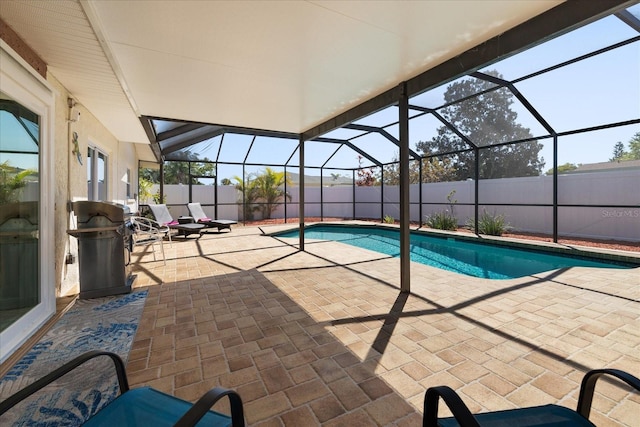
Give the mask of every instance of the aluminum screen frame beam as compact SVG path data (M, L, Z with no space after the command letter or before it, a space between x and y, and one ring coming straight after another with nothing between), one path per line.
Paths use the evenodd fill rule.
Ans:
M399 145L400 153L399 157L400 193L400 285L401 293L410 293L410 195L409 164L409 97L406 91L408 87L404 83L399 86L400 91L399 106Z
M457 78L466 75L494 62L517 53L551 38L608 15L622 7L633 5L636 1L609 0L589 1L569 0L549 10L449 60L428 70L406 82L408 96L410 97ZM310 140L395 104L401 96L400 86L396 86L302 133L302 140Z

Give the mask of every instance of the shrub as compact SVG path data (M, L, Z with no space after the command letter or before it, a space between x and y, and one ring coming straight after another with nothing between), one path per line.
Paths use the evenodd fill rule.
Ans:
M453 199L453 198L457 190L453 190L448 194L447 198L449 205L449 211L443 211L427 216L425 223L428 227L436 229L446 230L450 230L454 231L458 229L457 219L455 216L455 204L457 203L457 199Z
M139 192L138 196L139 200L139 203L143 204L147 204L149 199L153 197L151 191L152 185L153 187L153 182L143 177L139 177Z
M483 212L480 216L478 223L478 232L481 234L496 236L500 236L510 228L503 215L499 215L495 213L491 214L483 210ZM467 227L473 230L475 229L475 223L471 218Z
M451 214L447 211L443 211L441 212L435 213L426 217L425 223L428 227L436 229L447 230L457 230L457 219Z
M157 204L165 204L166 202L166 194L162 195L162 197L161 197L159 188L154 195L152 197L154 203Z
M385 215L384 220L383 218L384 223L389 224L394 224L395 222L395 221L394 217L389 215Z

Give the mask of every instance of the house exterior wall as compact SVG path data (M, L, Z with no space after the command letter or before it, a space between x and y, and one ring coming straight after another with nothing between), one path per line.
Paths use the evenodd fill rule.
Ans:
M55 178L55 251L56 295L61 296L79 293L78 248L77 239L68 235L67 230L76 226L75 218L68 210L68 201L86 200L88 195L87 174L87 152L90 144L108 155L107 170L107 179L108 183L107 200L122 203L127 203L125 177L127 168L131 171L132 193L137 186L137 155L133 144L118 141L80 102L74 106L81 113L77 122L69 122L69 110L67 99L73 95L49 72L47 79L56 91L56 114L54 174ZM82 156L82 165L77 159L73 151L72 133L77 132L79 149ZM65 263L67 254L71 254L74 262L70 264Z
M49 70L46 63L2 21L0 37L37 73L45 77L55 93L55 114L53 171L42 170L54 180L54 217L55 231L54 235L55 249L54 259L50 261L55 264L56 296L73 294L79 292L77 245L76 239L68 236L67 230L74 226L73 218L68 209L68 201L87 199L87 149L90 144L98 148L109 156L107 167L108 190L107 200L123 203L131 202L127 198L125 177L127 169L130 169L131 195L137 191L137 170L138 158L134 144L120 142L79 102L75 106L80 112L80 119L75 122L69 122L69 109L67 100L74 97ZM72 152L73 148L71 134L75 131L78 135L78 142L83 161L81 165ZM64 264L68 253L74 255L75 262L71 264Z
M41 303L3 332L4 347L0 355L0 360L4 360L48 319L55 311L55 297L79 293L78 248L76 239L68 236L67 230L76 226L68 209L69 201L87 199L87 146L90 141L109 156L107 164L109 188L106 199L123 203L127 201L126 171L130 170L130 183L136 183L138 159L134 144L120 142L80 103L75 106L80 112L80 121L70 122L68 100L72 95L47 68L45 63L15 37L10 35L10 44L5 39L7 32L0 32L3 58L1 70L7 77L3 81L9 89L9 96L20 86L18 101L28 100L32 103L34 98L46 92L46 103L33 104L38 108L32 110L41 116L41 162L39 172L40 182L33 185L28 184L23 193L23 200L40 200L41 214L41 228L40 238L42 247L40 259L41 283ZM78 133L78 141L83 160L82 165L73 153L72 136L73 131ZM37 76L45 90L30 92L33 88L40 88L37 83L24 83L32 80L25 76ZM74 262L69 264L65 262L68 254L72 254ZM38 75L46 75L46 81ZM32 104L27 104L27 108L33 108Z

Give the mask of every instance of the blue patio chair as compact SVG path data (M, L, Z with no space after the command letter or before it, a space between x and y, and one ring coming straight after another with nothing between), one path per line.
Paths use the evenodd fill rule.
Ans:
M520 427L547 426L568 427L573 426L596 427L589 419L596 382L602 375L608 375L619 379L640 393L640 380L632 375L618 369L599 369L590 371L584 376L581 384L578 403L576 410L553 404L476 414L472 414L456 392L447 386L430 387L425 394L424 406L423 427L452 427L456 426L465 427ZM454 416L441 419L437 418L439 400L441 397Z
M86 421L82 426L150 426L157 427L170 426L183 427L199 425L222 427L245 427L244 416L241 398L235 391L217 387L207 392L194 404L166 394L149 387L129 388L124 364L120 357L114 353L102 351L89 351L68 362L52 372L21 390L0 403L0 417L17 404L91 359L103 356L110 357L115 366L120 394ZM227 397L230 402L231 416L210 410L212 406L223 397Z

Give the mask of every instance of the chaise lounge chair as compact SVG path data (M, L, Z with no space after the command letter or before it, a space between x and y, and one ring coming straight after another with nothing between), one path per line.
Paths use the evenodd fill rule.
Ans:
M155 204L157 205L150 204L149 207L157 222L170 228L178 231L178 235L182 235L186 238L190 234L199 234L206 225L195 223L182 223L178 220L174 220L165 204Z
M237 221L231 220L211 219L207 217L202 208L200 203L188 203L187 206L191 215L196 223L204 225L209 228L217 228L219 232L223 229L227 229L231 232L231 225L237 224Z

